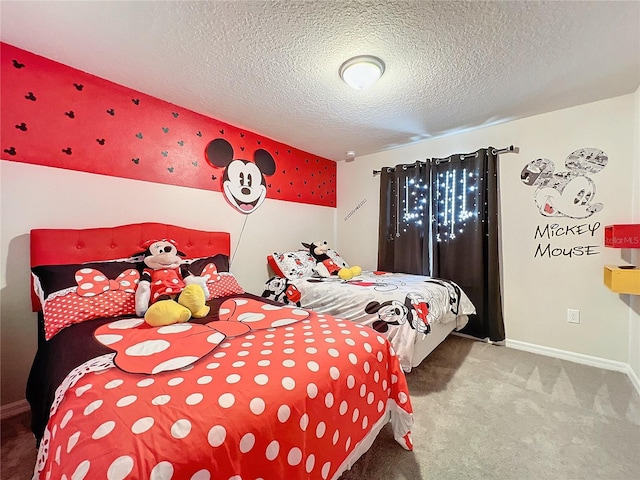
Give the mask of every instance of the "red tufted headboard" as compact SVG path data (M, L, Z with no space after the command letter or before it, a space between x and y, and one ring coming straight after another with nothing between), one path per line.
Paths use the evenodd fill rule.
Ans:
M169 238L176 240L179 249L189 258L212 256L216 254L230 255L230 234L226 232L211 232L158 223L139 223L112 227L81 229L31 229L30 246L31 266L69 264L126 258L144 250L141 246L146 240ZM39 299L32 290L32 310L38 312L41 308Z

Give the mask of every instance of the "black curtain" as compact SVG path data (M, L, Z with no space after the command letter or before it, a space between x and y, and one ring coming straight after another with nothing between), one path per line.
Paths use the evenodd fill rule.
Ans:
M429 181L431 164L422 162L408 165L398 165L394 168L383 168L381 172L378 270L423 275L430 275L431 254L429 232L430 185Z
M493 147L468 154L458 154L442 159L433 159L423 164L398 165L394 168L383 168L381 173L378 269L382 270L429 275L434 277L453 280L464 290L476 307L477 314L470 316L469 322L462 332L478 338L500 341L505 339L501 302L498 244L498 201L497 156Z

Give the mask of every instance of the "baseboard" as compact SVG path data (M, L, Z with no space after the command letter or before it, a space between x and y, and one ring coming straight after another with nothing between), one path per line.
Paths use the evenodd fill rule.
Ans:
M640 378L636 372L632 369L630 365L629 364L627 374L635 388L636 388L636 390L640 395Z
M457 336L485 343L490 343L488 337L483 338L479 338L471 335L459 332L455 330L451 332L451 335Z
M542 346L514 340L507 339L505 343L506 347L511 348L560 359L613 371L618 371L626 374L636 390L640 395L640 378L628 363L620 362L573 352Z
M26 399L25 399L3 405L0 408L0 420L4 420L23 413L29 411L30 407Z

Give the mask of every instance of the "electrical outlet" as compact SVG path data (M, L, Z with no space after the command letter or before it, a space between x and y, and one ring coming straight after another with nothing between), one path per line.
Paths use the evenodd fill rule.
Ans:
M580 324L580 311L575 309L568 309L567 312L567 321L570 323Z

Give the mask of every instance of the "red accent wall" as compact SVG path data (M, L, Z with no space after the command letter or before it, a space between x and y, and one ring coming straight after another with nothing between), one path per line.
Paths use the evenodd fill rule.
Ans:
M277 169L274 175L267 177L267 198L332 207L336 207L336 163L248 131L230 125L1 42L1 159L119 177L221 192L222 170L208 163L204 154L206 145L215 138L225 138L234 148L234 159L253 160L253 153L260 148L267 150L275 160Z

